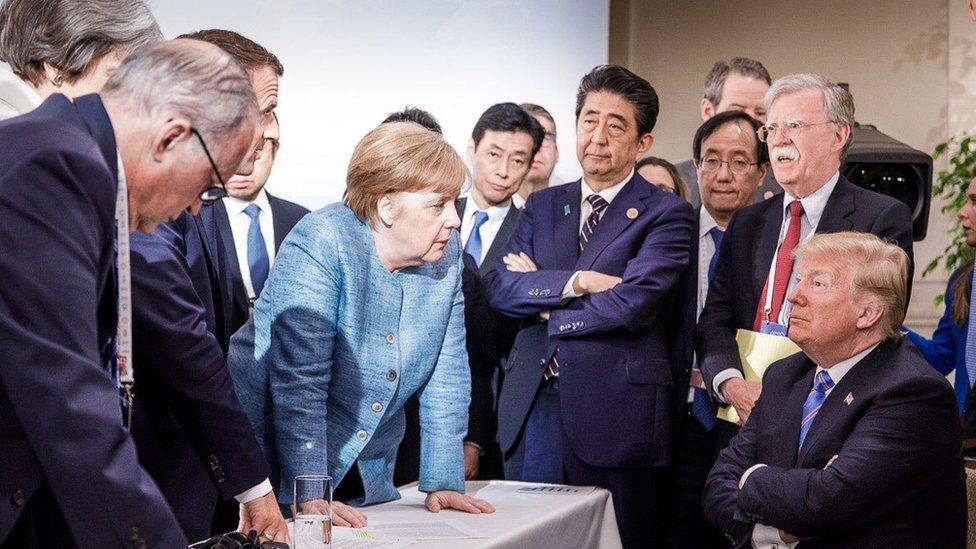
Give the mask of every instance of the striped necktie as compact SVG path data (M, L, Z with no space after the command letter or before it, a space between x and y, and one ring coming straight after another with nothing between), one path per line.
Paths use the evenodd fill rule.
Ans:
M579 243L579 248L581 253L600 220L603 213L610 204L601 196L595 193L586 197L587 202L591 205L592 211L583 225L580 232Z
M822 370L816 375L814 385L805 402L803 408L803 416L800 428L798 449L802 447L808 432L826 397L827 392L834 387L834 382L829 375L826 370Z

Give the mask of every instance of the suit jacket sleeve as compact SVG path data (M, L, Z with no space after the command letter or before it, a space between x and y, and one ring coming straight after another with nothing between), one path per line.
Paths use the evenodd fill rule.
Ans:
M738 511L759 517L758 522L771 525L800 537L816 536L826 531L839 533L856 530L909 500L928 487L928 483L942 478L948 468L957 466L961 448L961 434L953 395L944 379L914 377L876 396L874 406L860 420L831 465L825 468L791 469L764 467L756 470L748 478L738 498Z
M431 377L420 392L419 409L421 447L419 490L426 492L442 490L451 490L463 493L465 489L463 467L462 442L468 423L466 415L470 401L471 376L465 344L464 305L461 276L463 265L460 254L456 261L458 274L452 307L443 342ZM460 250L460 244L455 237L455 249Z
M516 317L524 317L533 316L561 305L563 301L561 295L563 289L575 271L571 270L557 270L541 268L535 272L521 273L508 271L503 261L504 257L511 253L524 253L529 257L536 261L534 237L535 210L546 205L539 205L535 197L530 195L513 234L504 251L489 272L485 274L484 281L489 303L492 307L505 314Z
M146 401L165 399L167 408L171 409L222 497L229 499L260 483L270 473L255 439L251 426L238 401L218 342L207 328L203 307L189 277L189 268L179 249L162 238L161 233L180 238L168 227L161 227L153 235L134 234L131 243L134 347L140 360L135 361L140 380L136 387L137 399L146 391L160 392L146 397Z
M736 512L740 495L739 482L744 472L757 463L757 438L759 412L764 405L765 393L760 396L750 417L728 446L721 451L706 481L702 504L705 517L728 536L735 540L736 546L747 543L751 537L754 525L751 521L736 519Z
M733 247L740 238L739 232L750 228L741 226L741 217L734 215L728 227L727 232L718 251L719 257L716 264L712 280L709 285L706 301L695 329L695 345L699 367L709 392L713 393L713 380L718 373L730 368L742 370L735 338L736 329L735 306L734 300L735 292L752 291L751 288L734 288L734 273L739 269L747 269L747 265L736 265Z
M131 529L153 546L175 547L188 545L175 518L150 476L139 465L134 443L122 425L118 388L105 371L100 353L97 316L99 303L100 267L111 252L114 201L116 183L103 165L77 154L64 153L56 157L26 159L0 179L0 235L9 245L0 256L0 267L7 289L0 297L0 354L0 384L78 543L85 547L121 547Z
M681 274L688 267L693 211L689 204L682 202L679 206L666 209L647 231L647 235L637 254L629 261L618 285L607 291L587 295L571 301L564 307L552 310L549 322L549 332L550 336L581 337L645 325L667 306L671 294ZM559 327L564 325L581 326L570 330L561 331Z
M270 337L268 356L256 358L268 361L275 443L280 467L279 502L287 506L293 501L294 479L297 475L327 474L327 403L332 372L334 348L342 283L337 248L307 226L309 230L300 237L287 240L282 246L275 260L275 268L262 294L269 292L271 307L270 333L261 333L265 328L256 326L255 347L263 347L260 340ZM309 252L306 247L330 246L328 257L337 259L320 262L314 258L323 254Z

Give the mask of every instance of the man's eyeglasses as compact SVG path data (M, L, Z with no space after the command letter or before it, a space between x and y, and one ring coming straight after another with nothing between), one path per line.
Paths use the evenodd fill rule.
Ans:
M209 204L227 196L226 185L222 177L219 172L218 168L201 135L196 129L191 127L190 130L198 139L213 170L213 172L216 176L220 186L211 186L201 192L200 197L201 202Z
M777 132L781 132L784 137L788 139L793 139L797 137L804 128L808 127L828 124L832 124L833 122L808 123L800 121L785 121L782 125L774 124L767 124L760 127L756 132L760 142L766 142L770 139L774 138Z
M699 169L703 172L710 173L719 171L723 164L727 164L731 172L736 175L745 175L759 163L753 162L749 162L743 159L734 159L730 161L724 161L716 157L707 157L699 160Z

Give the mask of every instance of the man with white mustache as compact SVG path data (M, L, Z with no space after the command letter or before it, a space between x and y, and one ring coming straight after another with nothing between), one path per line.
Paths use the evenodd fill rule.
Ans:
M905 250L910 260L908 281L912 280L913 264L911 214L905 203L855 186L838 172L849 145L854 121L854 102L849 92L817 74L794 74L775 80L764 99L769 121L756 133L767 144L772 171L785 193L742 209L733 217L724 236L714 274L696 330L696 353L706 387L718 402L732 404L744 424L761 390L761 383L744 380L735 337L737 328L787 336L791 305L785 300L795 281L792 250L814 234L847 231L868 232L893 241Z

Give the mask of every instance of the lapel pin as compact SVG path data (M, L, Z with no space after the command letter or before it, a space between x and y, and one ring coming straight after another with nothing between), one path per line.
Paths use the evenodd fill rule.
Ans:
M637 218L639 211L635 208L630 208L626 211L626 215L629 219L633 219Z
M564 216L569 216L571 212L570 206L569 204L565 204L564 207Z
M852 393L847 393L849 394L845 397L844 402L849 406L851 405L854 399Z

